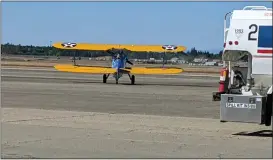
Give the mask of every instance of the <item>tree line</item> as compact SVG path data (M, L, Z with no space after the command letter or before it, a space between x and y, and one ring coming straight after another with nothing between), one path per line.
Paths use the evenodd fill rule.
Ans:
M23 45L17 44L19 45L8 43L1 45L1 54L10 55L23 55L44 56L74 56L74 55L78 57L92 57L109 56L109 54L105 51L81 51L63 50L55 48L51 46L43 46ZM222 51L218 53L211 53L207 51L202 51L194 49L196 48L192 48L188 51L184 52L178 52L175 54L166 54L162 53L144 52L128 52L128 58L133 59L145 59L153 57L151 58L159 59L163 57L163 56L167 59L169 59L175 57L182 58L188 60L192 60L192 59L200 57L212 59L221 59Z

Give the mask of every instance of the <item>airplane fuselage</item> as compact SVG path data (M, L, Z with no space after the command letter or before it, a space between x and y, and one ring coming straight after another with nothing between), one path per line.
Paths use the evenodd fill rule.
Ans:
M115 68L116 69L116 73L113 74L113 77L117 80L122 77L123 73L121 72L120 71L121 68L125 68L126 66L127 58L124 56L119 57L121 58L113 58L112 61L112 68Z

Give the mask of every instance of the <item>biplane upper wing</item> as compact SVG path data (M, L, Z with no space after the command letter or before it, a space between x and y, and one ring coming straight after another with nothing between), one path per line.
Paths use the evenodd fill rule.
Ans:
M60 65L55 65L54 68L60 71L67 72L87 73L94 74L112 74L116 72L116 69L114 68L98 66L82 66L66 65L58 64ZM137 75L138 74L145 74L143 75L152 74L177 74L183 72L183 69L179 68L164 68L142 67L137 67L133 68L125 68L119 69L121 73L128 73Z
M142 52L140 51L147 52L179 52L187 50L185 49L187 48L183 46L169 45L126 45L108 44L101 44L83 43L66 43L58 42L53 44L53 46L56 48L62 49L79 50L101 50L105 51L111 49L126 49L132 51L137 51Z

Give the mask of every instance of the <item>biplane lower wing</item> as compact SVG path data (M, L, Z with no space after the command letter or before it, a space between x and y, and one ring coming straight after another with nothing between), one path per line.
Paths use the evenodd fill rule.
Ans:
M65 65L55 65L54 68L60 71L67 72L87 73L94 74L113 74L117 72L118 71L114 68L107 67L93 66L83 66ZM165 68L141 67L135 67L133 68L120 68L119 71L121 73L138 75L142 75L165 74L177 74L183 72L183 69L179 68Z
M177 74L182 72L184 71L180 68L172 68L164 67L166 68L146 67L135 67L133 68L128 69L126 67L124 70L130 71L130 74L139 75L154 75L159 74L157 75L166 74Z
M59 71L66 72L71 72L82 73L99 74L112 74L116 72L116 69L109 67L93 66L82 66L66 65L55 65L54 68Z
M53 44L54 47L59 49L78 50L91 50L104 51L112 49L126 49L131 51L140 52L181 52L186 50L186 47L182 46L170 45L132 45L126 44L128 45L107 44L102 44L84 43L66 43L58 42Z

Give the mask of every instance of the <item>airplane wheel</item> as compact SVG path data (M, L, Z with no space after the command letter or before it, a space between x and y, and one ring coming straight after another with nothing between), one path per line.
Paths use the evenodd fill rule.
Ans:
M116 81L116 84L118 84L118 81Z
M133 74L131 78L131 83L132 85L135 84L135 76Z
M107 77L105 73L103 76L103 83L106 83L107 79Z

